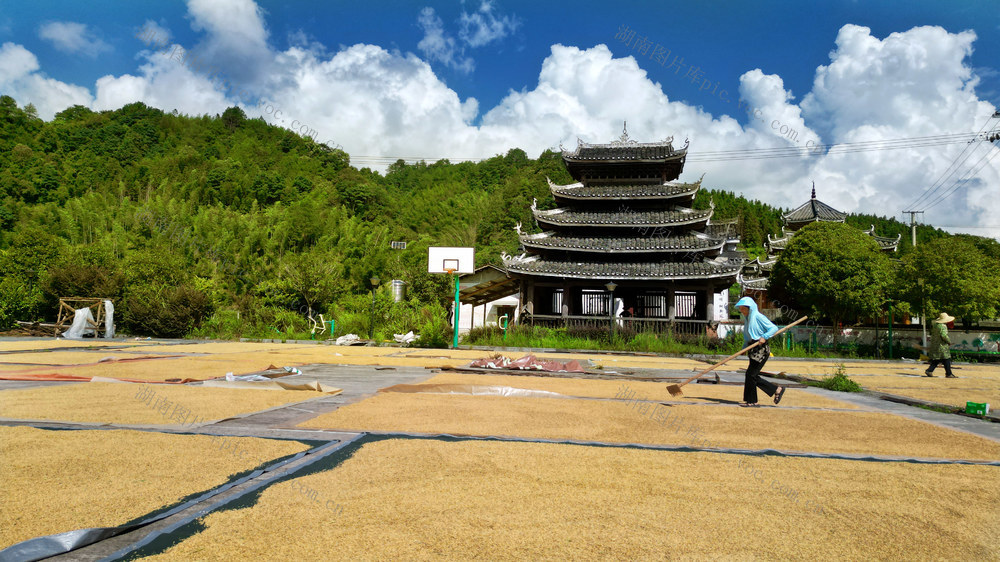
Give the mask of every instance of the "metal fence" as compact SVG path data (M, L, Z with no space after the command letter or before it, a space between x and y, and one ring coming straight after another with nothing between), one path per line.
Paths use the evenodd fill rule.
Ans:
M614 324L614 328L638 332L668 333L690 335L707 335L708 322L700 320L672 320L665 318L645 318L615 317L613 321L610 317L593 316L529 315L525 314L521 318L521 324L554 328L565 328L609 330Z

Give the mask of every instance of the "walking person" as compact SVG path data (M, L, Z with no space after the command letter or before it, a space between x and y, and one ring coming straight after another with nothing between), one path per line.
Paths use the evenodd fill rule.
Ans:
M749 346L752 341L756 340L761 344L748 352L749 364L746 372L743 401L740 407L758 407L757 387L773 398L775 404L779 404L786 387L776 385L762 378L760 372L770 355L770 351L767 340L777 332L778 328L766 317L758 311L755 301L750 297L742 297L735 305L744 318L744 347Z
M956 319L943 312L933 321L932 336L928 351L928 356L930 360L930 364L924 375L928 377L934 377L933 372L939 363L943 364L947 378L957 378L952 372L951 367L950 344L947 325Z

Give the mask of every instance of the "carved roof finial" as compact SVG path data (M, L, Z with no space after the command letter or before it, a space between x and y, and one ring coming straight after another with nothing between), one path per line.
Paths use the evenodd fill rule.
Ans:
M811 197L812 199L816 199L816 194L815 183L813 180L812 185L812 193Z
M515 229L518 235L521 235L522 233L522 223L520 222L518 222L515 227Z
M537 209L537 198L533 198L533 202L531 208L532 211L536 211Z

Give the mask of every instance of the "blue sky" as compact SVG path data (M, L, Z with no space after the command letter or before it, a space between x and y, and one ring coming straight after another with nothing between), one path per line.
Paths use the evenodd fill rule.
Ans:
M1000 124L989 119L1000 103L1000 11L995 1L942 2L518 2L334 2L223 0L189 0L185 2L0 2L0 91L36 105L44 119L74 103L109 110L134 100L189 114L213 114L239 103L248 113L343 147L357 164L381 168L394 157L482 158L520 146L533 156L545 148L574 145L577 138L602 143L619 134L625 119L635 140L691 139L691 156L683 180L706 173L706 186L729 189L788 208L803 202L814 180L821 198L842 209L897 216L908 201L927 206L926 222L995 236L1000 233L1000 160L984 142L953 177L945 177L964 147L958 143L841 155L835 150L794 158L724 161L704 156L717 151L753 151L887 140L974 132ZM135 36L144 27L206 63L194 69L155 51ZM210 77L211 67L228 81L225 89ZM736 100L743 97L751 115Z

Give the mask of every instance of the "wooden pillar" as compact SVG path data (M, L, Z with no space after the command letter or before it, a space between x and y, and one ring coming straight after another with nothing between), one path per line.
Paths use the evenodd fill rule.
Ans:
M710 285L705 291L705 305L703 309L705 312L705 320L711 322L714 316L714 305L715 285Z
M525 286L524 294L522 294L522 308L526 308L530 315L533 313L535 296L535 289L533 280L529 279L524 281Z
M568 281L565 278L562 283L562 304L560 312L564 318L571 314L572 314L571 310L573 308L571 292L570 294L571 287Z
M669 285L667 292L668 316L670 321L674 321L676 317L675 296L675 290L676 290L674 285Z

